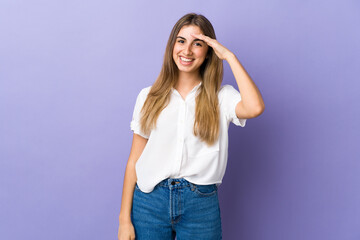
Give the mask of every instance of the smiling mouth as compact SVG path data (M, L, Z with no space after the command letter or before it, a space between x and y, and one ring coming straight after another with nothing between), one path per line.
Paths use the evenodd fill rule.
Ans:
M191 62L195 60L193 59L191 59L180 56L180 59L184 62Z
M185 66L189 66L192 65L193 61L194 63L194 59L188 59L180 56L179 58L180 60L181 65Z

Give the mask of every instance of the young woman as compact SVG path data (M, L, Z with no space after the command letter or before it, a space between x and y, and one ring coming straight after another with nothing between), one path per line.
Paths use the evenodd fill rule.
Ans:
M222 181L226 169L228 148L228 127L231 121L238 126L244 127L247 119L256 117L264 111L264 102L258 89L233 53L217 41L212 24L203 16L190 12L177 21L171 32L166 48L163 65L160 74L153 85L142 89L138 94L130 127L134 132L131 150L125 173L118 234L119 240L137 239L142 240L168 240L177 238L177 240L215 240L222 239L221 217L217 190ZM239 91L230 85L221 86L223 74L223 59L229 63L235 77Z

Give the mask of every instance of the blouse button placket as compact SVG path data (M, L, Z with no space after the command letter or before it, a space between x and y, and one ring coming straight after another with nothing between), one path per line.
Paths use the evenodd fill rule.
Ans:
M179 141L178 148L178 157L176 163L176 165L175 174L181 173L180 172L182 158L182 155L184 143L185 126L186 108L186 100L185 102L182 98L179 110L178 129L178 143Z

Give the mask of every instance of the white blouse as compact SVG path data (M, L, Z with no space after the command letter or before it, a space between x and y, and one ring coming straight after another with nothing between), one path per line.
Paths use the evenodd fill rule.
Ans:
M238 119L235 112L235 107L241 99L241 95L232 85L222 85L218 95L220 110L220 131L219 138L214 145L208 146L193 134L193 129L195 109L195 99L197 90L202 83L201 82L191 90L184 100L177 90L173 88L169 104L160 114L158 118L156 128L151 131L150 135L145 135L140 129L140 111L150 90L151 86L142 89L137 97L130 126L133 132L143 137L149 139L141 155L136 163L136 167L137 183L141 191L147 193L151 192L158 183L164 179L169 178L183 178L193 183L202 185L215 183L219 186L225 173L227 163L228 151L228 128L231 120L237 126L245 127L246 119Z

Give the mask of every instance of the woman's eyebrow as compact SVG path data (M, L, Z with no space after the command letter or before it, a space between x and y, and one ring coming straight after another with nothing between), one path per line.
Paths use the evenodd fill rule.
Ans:
M197 39L192 40L195 41L201 41L205 43L203 40L199 39L195 38ZM179 36L176 37L179 38L186 40L186 38Z

